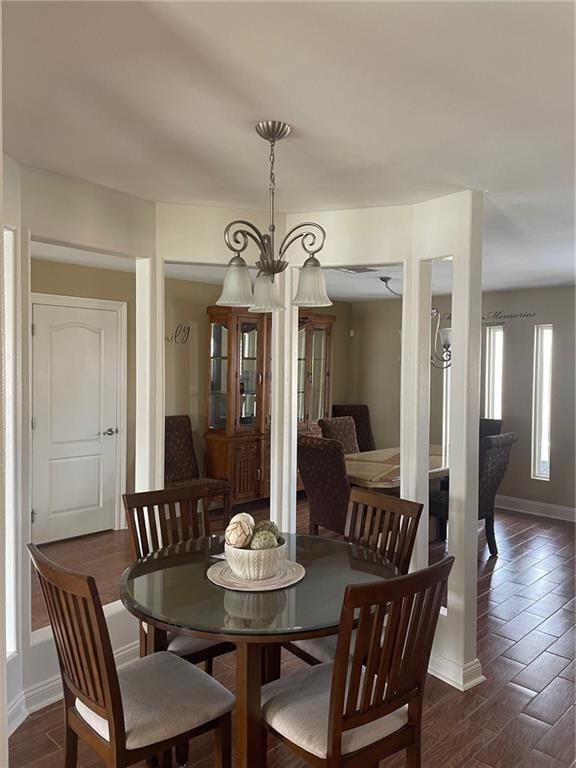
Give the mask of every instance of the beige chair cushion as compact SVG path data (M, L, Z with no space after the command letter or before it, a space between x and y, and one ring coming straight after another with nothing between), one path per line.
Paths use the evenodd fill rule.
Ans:
M262 687L262 711L265 721L276 731L297 745L320 758L325 758L327 754L329 707L333 667L333 663L325 663L283 677ZM380 719L343 733L342 738L342 754L346 754L365 747L393 733L403 727L408 721L407 705Z
M336 655L337 635L296 641L292 644L322 663L333 661Z
M173 632L168 632L168 645L167 650L175 655L184 657L207 649L221 642L221 641L216 642L212 640L193 637ZM147 633L147 624L143 622L144 631Z
M185 656L205 650L218 644L212 640L197 638L175 633L168 633L168 651L178 656Z
M214 679L195 666L168 652L160 652L128 663L117 671L123 702L127 749L135 749L178 736L218 717L231 710L235 702L233 694ZM77 699L75 703L76 710L82 719L105 740L109 740L108 722Z
M332 636L316 638L292 642L293 644L317 660L322 663L333 661L336 655L337 641L337 634ZM354 630L351 639L349 652L352 657L355 649L356 637L356 630ZM387 623L387 616L383 620L382 638L384 637L384 633Z

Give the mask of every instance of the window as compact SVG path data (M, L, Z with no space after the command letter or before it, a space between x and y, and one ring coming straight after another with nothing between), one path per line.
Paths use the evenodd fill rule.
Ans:
M550 453L552 361L553 325L536 325L534 339L533 401L532 424L532 479L550 480Z
M503 360L504 344L504 326L487 326L486 331L486 354L485 377L485 403L484 412L486 418L497 419L502 419Z

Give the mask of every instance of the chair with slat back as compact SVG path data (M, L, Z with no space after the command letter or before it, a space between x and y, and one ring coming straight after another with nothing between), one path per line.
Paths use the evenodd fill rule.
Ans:
M352 487L349 503L345 534L346 540L374 550L385 556L403 574L408 573L419 522L424 505L380 493Z
M63 684L65 725L65 768L76 768L79 737L94 749L109 768L121 768L158 755L166 766L171 764L171 751L174 746L179 765L187 761L189 739L209 730L215 730L223 768L230 768L230 711L235 703L232 694L208 675L172 654L160 653L130 662L117 671L99 594L93 577L65 570L48 559L31 543L28 548L37 573L52 627Z
M423 508L422 504L402 499L385 494L353 487L350 496L345 528L345 539L351 543L383 555L397 568L400 574L408 573L417 531ZM332 660L336 652L336 636L330 636L286 643L286 649L311 665L318 664Z
M174 546L187 540L210 536L210 525L205 501L208 489L198 483L197 485L123 495L123 499L132 554L135 560L143 558L167 546ZM169 632L167 650L180 656L193 663L204 662L206 671L212 675L214 657L234 651L235 645L226 642L214 643L212 641ZM148 635L144 624L140 621L140 656L146 655Z
M262 713L266 729L285 742L311 765L321 767L376 768L380 760L406 748L408 768L421 768L421 725L423 696L428 665L443 593L455 558L450 557L432 567L395 579L347 587L342 608L335 660L287 676L262 687Z

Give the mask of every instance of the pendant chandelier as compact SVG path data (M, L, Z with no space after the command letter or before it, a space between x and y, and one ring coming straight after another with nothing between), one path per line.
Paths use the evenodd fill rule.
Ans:
M275 276L287 269L288 263L284 257L289 248L298 241L307 256L300 273L298 290L292 304L301 307L321 307L333 304L326 293L325 277L316 255L323 247L326 235L325 230L315 222L305 222L297 225L286 234L279 245L277 257L275 249L275 144L290 134L291 126L283 121L261 121L256 124L255 128L260 137L268 141L270 146L269 161L269 199L270 221L267 233L262 233L251 221L237 220L227 224L224 233L225 244L234 255L229 262L224 280L222 292L216 304L226 306L248 307L250 312L271 312L285 309L280 298ZM256 265L258 272L253 288L248 267L242 255L251 241L256 246L260 255Z
M440 328L441 317L440 312L437 308L433 307L431 311L431 320L435 325L432 352L430 359L431 364L435 367L441 369L448 369L451 365L451 348L452 340L451 336L452 330L450 327L446 328ZM389 292L395 296L402 298L402 294L392 289L389 284L392 278L389 276L379 277Z

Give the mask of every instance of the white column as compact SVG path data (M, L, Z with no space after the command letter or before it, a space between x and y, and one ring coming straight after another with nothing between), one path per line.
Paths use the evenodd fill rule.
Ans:
M430 357L431 263L427 261L419 262L413 259L404 264L402 320L401 379L401 432L400 436L401 498L420 502L425 505L419 525L411 566L412 570L424 568L428 566L428 525L430 386Z
M163 488L164 480L164 272L162 259L157 254L147 259L136 260L136 418L135 441L135 488L139 491Z
M286 307L285 311L273 313L272 320L272 364L271 443L271 481L270 514L272 520L276 522L282 531L294 533L296 531L297 419L296 407L298 310L291 303L298 270L289 266L286 271L278 278L280 290Z
M6 544L5 472L6 441L5 436L5 392L4 359L3 351L5 334L4 321L4 269L0 273L0 422L2 426L0 433L0 551L0 563L5 564L4 556ZM8 737L7 722L6 639L6 621L5 600L6 590L4 565L0 569L0 765L8 765L8 758L7 741ZM3 199L0 197L0 233L3 233ZM3 185L2 164L2 155L0 151L0 196ZM0 246L1 263L4 264L3 237ZM1 133L0 135L0 149L2 148Z
M448 543L449 553L456 557L448 586L447 612L441 617L431 660L431 672L462 690L466 690L485 680L476 653L477 547L478 533L478 445L480 382L482 228L482 194L475 192L462 193L456 221L453 256L452 342L450 452L450 489Z

